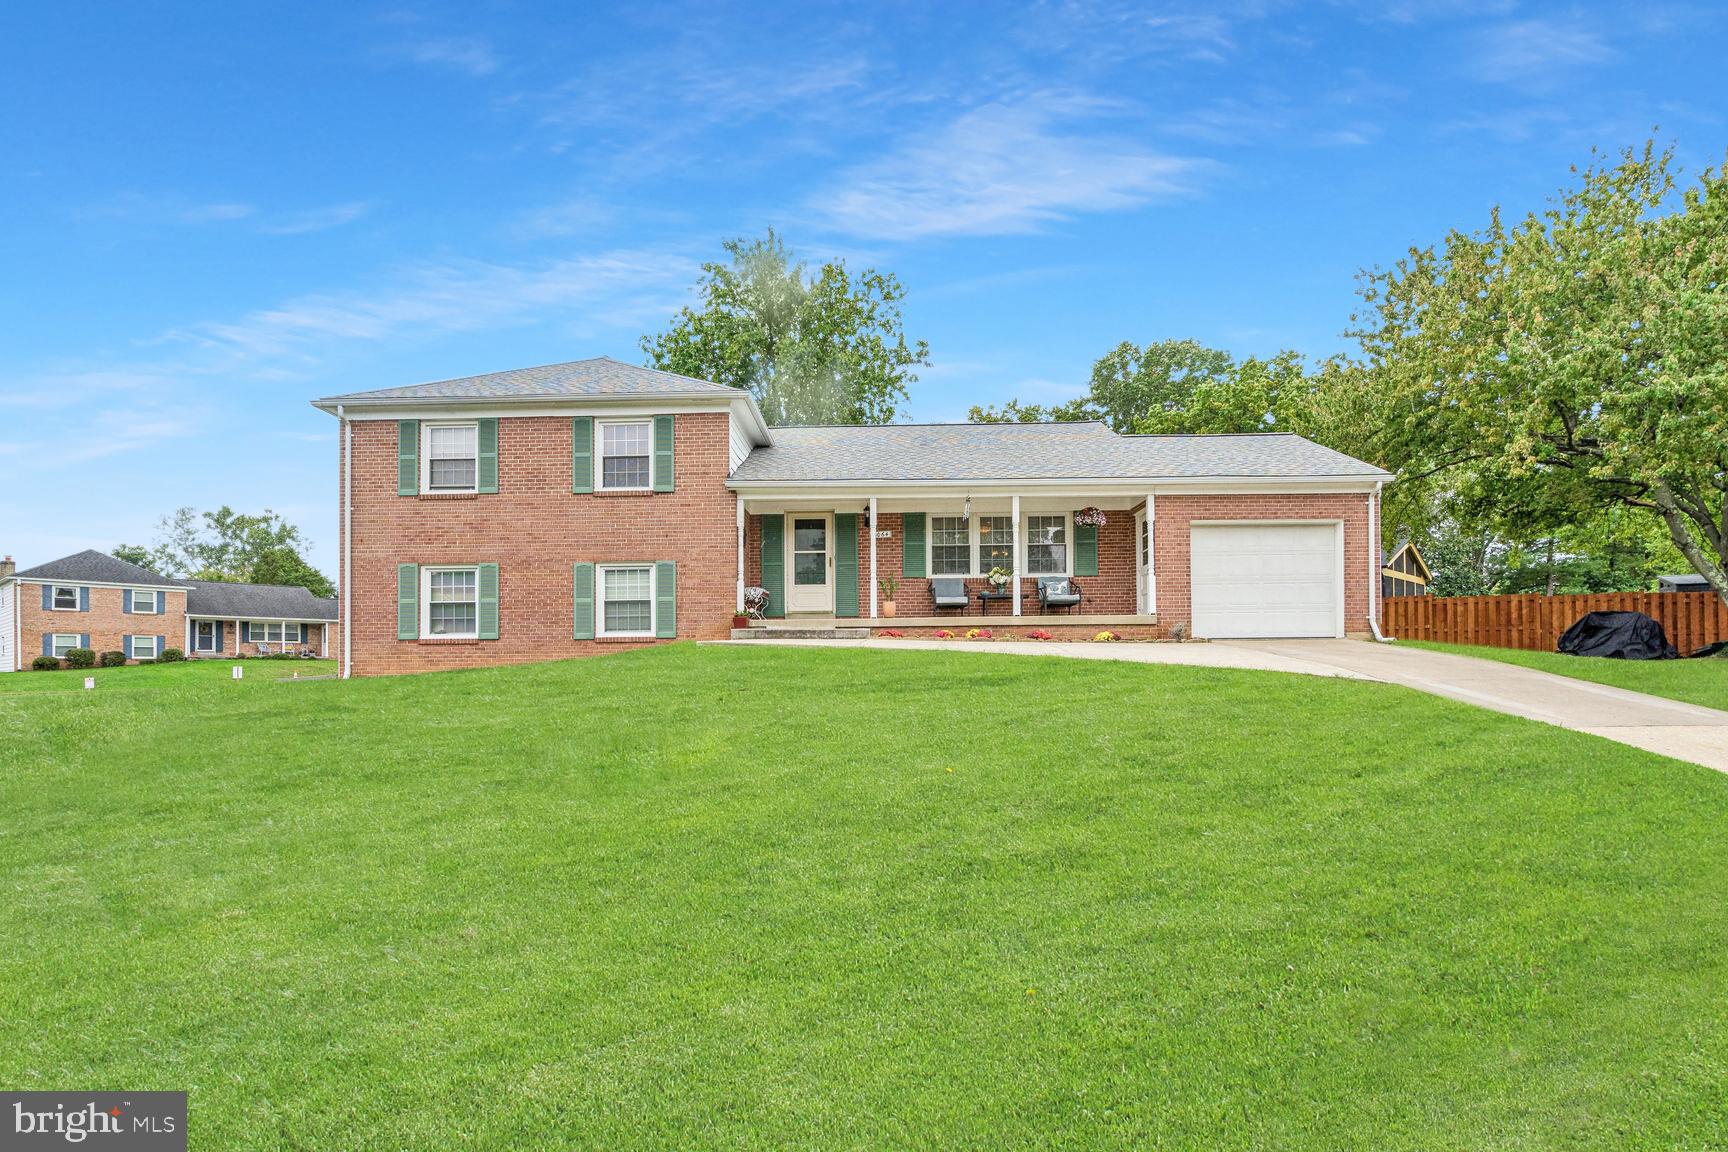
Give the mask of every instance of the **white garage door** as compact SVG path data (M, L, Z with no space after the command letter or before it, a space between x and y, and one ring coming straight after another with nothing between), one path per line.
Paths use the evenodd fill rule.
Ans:
M1336 524L1272 524L1194 525L1191 530L1192 631L1196 637L1217 638L1330 637L1341 635L1342 571L1342 536Z

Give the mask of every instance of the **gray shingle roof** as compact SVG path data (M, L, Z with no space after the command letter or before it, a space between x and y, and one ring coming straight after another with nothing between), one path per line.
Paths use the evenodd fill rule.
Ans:
M140 566L95 550L86 550L16 573L18 579L37 580L57 580L72 583L99 583L165 587L178 587L184 583Z
M1290 433L1174 436L1120 435L1098 422L1063 423L783 427L774 429L774 446L756 448L732 475L735 482L960 481L1027 481L1075 479L1110 479L1388 477L1384 471Z
M188 615L246 619L333 620L337 619L337 599L316 598L304 587L265 585L188 580L180 582L188 588Z
M359 392L327 397L314 403L425 399L438 400L481 400L549 398L599 398L697 394L736 395L739 390L711 382L601 357L407 386Z

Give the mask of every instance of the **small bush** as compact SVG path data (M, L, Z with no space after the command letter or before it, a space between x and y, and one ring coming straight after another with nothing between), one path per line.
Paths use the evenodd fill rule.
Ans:
M1044 641L1053 639L1053 634L1046 630L1042 629L1034 629L1029 631L1025 635L1026 639L1038 641Z
M879 638L904 638L904 633L894 629L881 629L874 634Z
M74 669L89 669L95 667L96 661L96 654L94 650L89 648L74 648L67 651L65 659L67 667Z
M992 638L992 632L986 628L971 628L965 634L966 639L983 639L987 640Z
M99 666L105 668L123 666L126 662L125 652L114 650L101 652L98 662Z
M1115 642L1121 638L1114 631L1104 630L1092 637L1094 642Z
M185 658L183 651L177 648L164 648L156 659L156 663L166 663L183 662Z
M32 671L50 671L61 670L61 661L51 656L42 655L34 658L30 666Z
M955 639L956 633L951 630L946 628L942 628L937 630L934 634L935 638L942 639Z

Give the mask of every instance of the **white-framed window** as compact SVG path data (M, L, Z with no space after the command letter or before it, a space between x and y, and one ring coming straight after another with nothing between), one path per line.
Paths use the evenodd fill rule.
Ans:
M156 614L157 595L154 591L132 590L127 590L128 604L129 611L133 614Z
M248 621L246 641L250 643L300 643L303 635L301 624L291 623Z
M1027 516L1026 572L1030 575L1064 575L1069 572L1068 519L1066 514Z
M995 514L974 514L968 521L956 516L929 516L927 538L928 570L932 576L985 576L995 567L1015 572L1013 519L1009 513ZM1071 573L1069 517L1067 513L1027 515L1023 535L1025 558L1019 569L1022 575L1063 575Z
M599 421L599 450L596 456L597 475L596 488L604 490L649 490L652 483L652 420L635 421Z
M80 646L81 636L77 634L52 634L50 642L50 654L57 658L64 658L68 652Z
M655 567L650 564L636 565L603 565L598 568L599 622L598 636L635 636L650 637L655 634Z
M421 574L422 636L453 639L478 639L478 568L474 566L457 567L424 567Z
M960 517L931 516L929 520L930 550L929 572L934 576L967 575L973 571L970 529L967 521Z
M429 493L471 493L477 490L478 424L474 422L461 423L426 423L422 425L422 491Z
M80 595L78 586L63 586L57 585L52 587L50 603L52 611L77 611L79 607Z
M153 636L133 636L131 646L132 658L137 659L155 659L159 654L157 650L157 638Z

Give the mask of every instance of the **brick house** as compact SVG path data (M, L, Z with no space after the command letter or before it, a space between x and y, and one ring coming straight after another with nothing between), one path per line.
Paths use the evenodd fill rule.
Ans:
M1106 627L1126 636L1336 636L1374 631L1378 612L1378 501L1388 473L1293 435L1122 436L1100 423L768 428L747 392L603 358L325 398L313 403L341 420L342 673L367 675L564 658L682 638L726 639L749 586L768 589L766 617L751 628L929 629L990 624L1089 634ZM932 589L956 590L965 607L938 612ZM1080 604L1045 610L1041 594L1079 593ZM884 604L885 579L898 581L892 619ZM991 597L993 568L1013 574Z
M0 560L0 673L25 669L39 656L62 658L74 648L124 652L129 662L155 659L165 648L178 648L190 658L249 655L293 649L327 655L336 649L337 600L316 598L305 588L174 579L92 549L20 572L10 557Z

